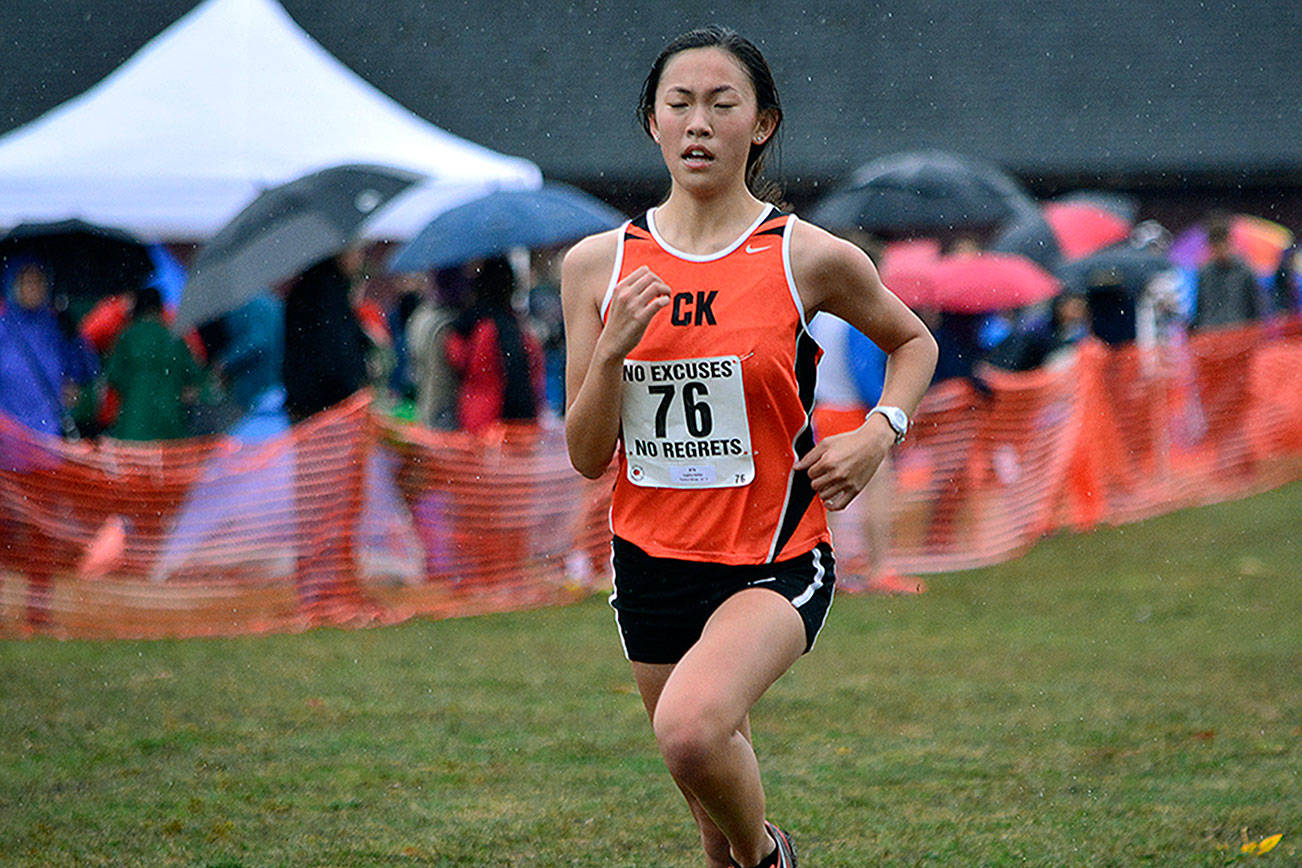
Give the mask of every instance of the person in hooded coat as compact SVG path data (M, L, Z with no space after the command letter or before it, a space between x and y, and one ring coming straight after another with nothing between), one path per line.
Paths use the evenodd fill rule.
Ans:
M350 397L367 383L367 338L353 306L353 282L362 265L361 251L354 249L311 266L288 292L284 309L285 346L282 367L286 415L294 425ZM296 439L293 462L295 501L298 525L294 578L300 612L310 624L335 623L375 614L359 584L354 542L355 523L345 523L338 512L328 515L321 510L333 500L361 495L339 481L329 497L321 496L319 468L315 465L310 444Z
M261 406L264 394L281 386L285 339L284 303L270 292L262 292L222 319L227 341L217 357L218 368L232 398L244 413Z
M34 431L55 435L75 433L68 408L75 403L79 390L92 382L98 371L98 360L82 339L68 336L60 326L51 299L49 275L42 264L34 259L23 258L11 261L3 272L4 308L0 316L0 410Z
M454 320L445 345L447 359L460 380L457 413L461 427L478 435L498 421L536 421L546 403L542 347L513 308L514 275L508 261L499 257L485 260L476 267L473 280L474 298L471 306Z
M56 312L50 304L50 279L41 262L25 258L11 261L2 274L5 305L0 315L0 412L27 428L45 435L76 434L68 408L76 401L77 390L93 381L98 367L94 354L78 338L70 338L60 326ZM52 626L51 606L54 570L59 543L36 521L0 512L0 564L28 576L26 625L33 630ZM31 475L35 485L46 468L60 460L56 450L26 446L16 435L13 442L0 444L0 471Z

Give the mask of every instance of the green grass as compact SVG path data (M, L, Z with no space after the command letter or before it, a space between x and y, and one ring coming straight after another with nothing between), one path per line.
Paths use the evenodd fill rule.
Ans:
M1243 501L1184 512L1138 525L1046 540L1024 558L995 568L929 578L931 590L915 600L840 596L817 648L771 690L753 716L773 816L795 832L807 868L889 866L1201 866L1302 863L1302 587L1302 483ZM700 866L686 811L660 764L603 601L598 598L567 608L367 630L241 639L142 642L12 641L0 643L0 865L367 866ZM1283 832L1280 846L1262 858L1238 855L1244 832L1253 839Z

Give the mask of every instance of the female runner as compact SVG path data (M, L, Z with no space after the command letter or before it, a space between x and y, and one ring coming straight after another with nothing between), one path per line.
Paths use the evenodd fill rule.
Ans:
M618 229L581 240L563 261L562 288L567 339L567 444L572 463L585 477L598 478L618 455L612 510L616 620L663 759L693 811L710 868L795 867L791 838L765 819L765 795L750 738L749 711L766 689L812 646L831 601L834 572L825 509L842 510L867 483L892 444L900 440L933 372L937 347L922 323L882 285L870 259L853 245L775 209L753 193L763 157L783 117L767 62L748 40L713 26L683 34L663 49L647 76L639 107L640 122L660 149L673 183L664 203ZM863 331L890 355L881 402L857 429L814 444L809 423L817 349L805 326L819 310L831 311Z

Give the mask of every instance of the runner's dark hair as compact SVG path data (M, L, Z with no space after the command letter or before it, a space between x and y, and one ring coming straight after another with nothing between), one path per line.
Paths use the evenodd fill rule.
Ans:
M778 182L761 178L771 143L780 157L780 145L776 142L783 115L779 97L772 73L763 55L755 45L732 30L718 25L711 25L683 33L668 43L656 58L643 84L637 111L639 124L650 135L650 121L655 109L655 96L663 70L669 60L680 52L697 48L716 47L730 52L748 75L755 93L758 113L771 112L775 119L773 132L763 143L751 145L747 160L746 185L757 198L781 206L782 190Z

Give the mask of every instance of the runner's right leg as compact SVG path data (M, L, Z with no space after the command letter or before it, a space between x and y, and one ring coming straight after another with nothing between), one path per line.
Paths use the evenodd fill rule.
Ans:
M802 654L806 644L805 627L797 610L779 593L758 587L735 593L712 613L699 639L673 668L656 702L652 728L669 771L681 788L693 793L730 844L733 859L743 865L755 865L775 846L764 824L765 797L755 754L741 728L755 702Z
M730 868L730 847L727 838L718 828L695 796L683 787L679 787L699 828L702 845L705 852L707 868ZM654 721L655 708L664 686L676 664L647 664L634 662L632 665L635 679L650 720ZM748 716L740 730L749 741L751 735Z

